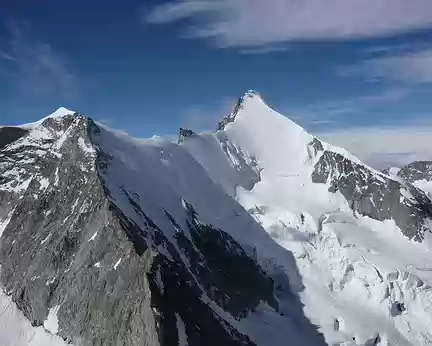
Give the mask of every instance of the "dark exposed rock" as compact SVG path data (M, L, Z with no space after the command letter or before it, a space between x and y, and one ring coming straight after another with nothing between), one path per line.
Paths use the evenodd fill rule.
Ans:
M158 325L158 332L161 345L179 345L179 339L178 330L176 326L176 319L180 317L185 326L185 330L188 340L188 345L193 346L207 345L211 346L228 345L246 345L250 346L254 345L247 336L243 335L237 331L225 321L215 315L209 307L200 298L200 291L195 282L185 268L178 263L168 261L165 257L158 255L154 260L154 266L155 270L150 274L150 286L152 289L152 306L157 312L156 320ZM158 281L163 282L162 286Z
M338 191L345 197L352 209L360 214L382 221L388 219L393 219L404 235L413 240L423 241L425 231L430 232L424 221L432 217L432 204L429 198L420 190L411 185L402 186L399 182L378 174L338 153L324 151L315 165L311 180L316 183L328 183L330 192L336 193Z
M7 145L24 136L28 133L28 130L17 127L0 127L0 149L4 148Z
M395 317L401 315L406 309L404 304L400 302L394 302L391 307L390 309L390 313L392 317Z
M178 144L183 143L187 138L191 137L196 136L196 133L189 129L180 128L179 130L178 139Z
M220 230L215 229L210 225L206 225L197 221L197 215L192 206L187 203L187 223L192 240L188 239L183 231L176 233L176 238L180 247L191 263L193 273L206 290L207 295L225 310L230 312L235 317L245 317L250 310L259 305L260 301L264 301L277 310L278 306L273 294L273 280L267 276L245 252L239 244L228 234ZM171 215L167 215L175 227L180 228L174 220Z
M324 151L324 149L323 145L319 139L315 138L308 144L309 146L309 147L313 149L313 156L311 155L312 157L316 157L318 153Z
M402 178L409 183L413 183L420 180L432 181L432 161L416 161L404 167L398 172L398 176Z
M380 344L381 342L381 338L379 334L377 334L377 335L370 339L366 341L365 346L376 346Z

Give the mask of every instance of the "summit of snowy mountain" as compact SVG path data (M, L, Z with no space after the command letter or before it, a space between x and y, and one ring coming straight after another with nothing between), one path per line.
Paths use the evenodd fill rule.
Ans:
M58 120L67 116L72 116L76 114L76 112L68 109L64 107L59 107L59 108L49 115L37 121L32 123L28 123L20 125L16 125L15 127L28 128L32 128L36 126L41 125L45 120L50 119Z
M90 118L62 108L31 126L0 128L0 284L0 327L13 316L14 329L7 335L11 345L45 345L48 337L59 345L199 345L270 346L286 345L287 339L298 345L422 345L432 342L432 296L431 201L425 192L408 179L397 178L374 170L343 149L321 141L267 105L258 93L249 91L237 103L232 113L222 120L216 133L199 134L181 128L178 144L158 139L138 140L98 124Z
M218 126L218 130L224 130L227 125L235 120L237 116L247 103L252 102L260 102L264 104L264 100L263 99L259 93L253 90L249 90L249 91L245 93L242 97L239 98L233 108L232 112L225 117L220 121Z
M41 121L42 121L48 118L57 118L75 114L77 112L68 109L64 107L59 107L59 108L45 118L41 119Z

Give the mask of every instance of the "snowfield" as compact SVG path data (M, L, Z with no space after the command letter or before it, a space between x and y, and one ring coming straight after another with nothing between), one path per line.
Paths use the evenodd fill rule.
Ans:
M252 94L246 96L243 106L233 121L223 131L189 138L183 145L207 171L210 177L241 204L264 228L277 243L294 254L297 266L305 289L300 293L306 316L319 327L329 345L423 345L432 344L432 252L427 242L419 243L409 241L392 220L378 221L354 213L341 193L330 193L328 184L316 184L311 181L312 168L319 159L308 154L308 145L314 138L297 125L268 107L259 96ZM370 170L379 179L382 174L363 164L345 150L323 143L325 149L342 155ZM265 258L271 255L254 239L248 239L249 244L256 247L259 254ZM272 257L277 266L283 267L290 276L290 268L282 258Z

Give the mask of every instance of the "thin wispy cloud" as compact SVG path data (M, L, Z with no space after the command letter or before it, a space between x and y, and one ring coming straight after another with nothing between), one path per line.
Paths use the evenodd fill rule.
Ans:
M287 115L295 121L308 128L313 129L325 126L329 128L339 127L349 119L362 115L366 115L373 107L385 107L396 102L399 102L410 96L413 91L411 88L399 87L389 87L373 94L358 95L342 99L321 102L314 104L293 108L287 107Z
M333 144L346 148L365 162L378 169L383 169L393 166L400 167L414 161L423 160L432 160L432 151L430 145L432 141L432 123L429 121L418 121L415 123L402 123L391 126L378 126L356 127L345 129L333 129L321 133L317 133L318 137Z
M352 102L361 104L366 105L370 105L386 103L392 102L399 101L405 98L410 95L414 91L410 88L402 87L391 87L393 88L388 88L381 91L373 95L368 95L356 97L352 99Z
M253 47L245 48L240 50L240 53L245 54L263 54L279 52L284 52L286 51L290 48L286 46L277 46L267 45L269 46Z
M252 47L283 42L325 40L337 40L381 37L432 27L432 1L428 0L330 0L326 1L320 0L212 0L205 1L197 0L177 0L156 7L144 16L144 20L148 23L164 24L186 19L191 20L193 24L186 36L192 38L203 38L213 40L219 47Z
M77 78L71 73L65 58L60 54L50 45L26 35L26 31L15 24L9 27L9 38L4 47L0 47L0 78L7 79L9 85L13 86L19 92L31 97L56 96L70 98L76 97L77 89Z
M339 68L338 73L342 76L368 78L377 78L382 80L386 80L409 83L432 83L432 48L411 53L401 54L400 55L383 57L367 60L353 66Z

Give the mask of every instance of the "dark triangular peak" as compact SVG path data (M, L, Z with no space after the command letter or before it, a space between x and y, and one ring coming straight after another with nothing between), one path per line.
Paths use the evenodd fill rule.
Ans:
M197 134L191 130L189 129L180 128L179 130L178 139L178 144L182 143L188 138L192 136L196 136Z

